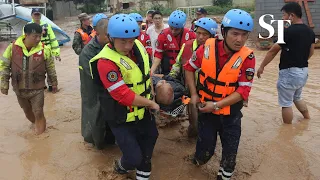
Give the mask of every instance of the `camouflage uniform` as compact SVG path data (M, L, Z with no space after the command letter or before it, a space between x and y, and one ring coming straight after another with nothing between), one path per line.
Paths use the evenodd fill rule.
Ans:
M81 25L77 31L75 32L73 42L72 47L76 54L79 55L86 44L86 43L81 35L78 31L79 29L81 30L89 36L93 30L94 29L90 26L87 27L87 29L84 29L82 26L82 21L90 18L86 13L82 13L79 15L78 16L79 21L80 19Z

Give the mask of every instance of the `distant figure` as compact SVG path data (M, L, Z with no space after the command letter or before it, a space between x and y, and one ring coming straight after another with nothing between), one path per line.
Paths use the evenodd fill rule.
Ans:
M193 31L194 31L195 26L195 22L199 19L205 17L206 17L207 13L207 11L203 8L199 8L196 13L196 17L192 22L192 24L190 30Z
M91 37L90 36L93 31L93 27L90 24L90 16L89 16L85 13L80 13L82 14L78 15L78 19L80 20L81 25L78 30L75 31L72 47L73 49L77 55L81 55L80 54L85 45L88 44L91 39Z
M281 49L279 69L279 78L277 83L278 95L278 100L279 104L282 108L282 114L283 122L291 125L293 117L292 105L294 103L305 119L310 119L309 111L305 102L301 96L302 90L306 83L308 78L308 59L314 54L315 40L315 34L308 26L303 23L302 19L302 11L301 7L298 3L292 2L283 6L281 10L283 13L283 20L291 20L291 25L284 29L284 40L285 44L274 44L265 57L257 73L258 77L260 78L264 71L264 67L268 65L274 58Z

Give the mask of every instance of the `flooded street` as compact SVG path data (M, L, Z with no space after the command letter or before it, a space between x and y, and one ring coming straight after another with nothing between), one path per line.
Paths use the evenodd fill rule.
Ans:
M19 105L10 85L9 96L0 94L0 180L101 180L119 180L127 178L114 175L112 171L112 162L122 154L117 146L109 147L101 152L83 141L80 129L80 84L78 66L78 57L71 48L71 42L60 48L62 61L56 63L60 92L56 94L45 92L45 115L47 119L47 129L45 133L39 136L34 135L30 124ZM290 125L283 125L281 115L281 109L278 105L276 83L278 76L279 54L271 64L266 67L262 79L255 77L254 84L249 100L249 107L243 109L242 132L235 174L232 179L239 180L320 180L320 90L319 80L320 76L320 51L319 48L309 62L309 78L302 97L307 101L312 120L304 120L301 114L294 107L294 123ZM153 163L152 180L214 180L219 167L219 162L221 155L221 143L217 144L216 153L207 164L198 169L187 160L187 156L194 152L196 140L187 138L185 131L187 122L177 122L159 129L159 136L152 159ZM267 51L256 51L255 55L257 60L256 67L258 68ZM72 33L74 27L67 29Z

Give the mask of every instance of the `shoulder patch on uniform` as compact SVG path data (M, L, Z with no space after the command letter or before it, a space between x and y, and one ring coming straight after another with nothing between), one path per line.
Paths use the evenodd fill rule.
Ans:
M147 40L146 43L147 46L151 46L151 40Z
M107 79L111 82L116 82L118 80L118 76L116 72L114 71L110 71L107 75Z
M248 57L249 59L253 59L254 58L254 54L252 52Z
M250 68L246 69L246 73L245 71L246 75L246 79L250 81L252 80L254 76L255 70L254 68Z

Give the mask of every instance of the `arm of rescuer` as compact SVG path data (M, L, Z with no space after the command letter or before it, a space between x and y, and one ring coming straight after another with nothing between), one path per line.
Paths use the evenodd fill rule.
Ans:
M105 89L109 92L113 99L117 101L120 104L124 106L145 106L151 109L159 110L159 105L152 101L135 93L127 86L122 78L121 73L118 67L114 62L107 60L99 59L97 65L99 76Z
M53 57L52 58L51 48L47 47L49 46L44 46L45 60L45 66L48 78L51 80L53 91L53 93L57 92L57 87L58 83L57 78L55 67L55 63Z
M250 93L254 76L255 69L255 58L252 52L245 60L241 68L238 80L239 86L236 90L236 91L231 94L227 97L217 102L216 102L218 107L221 108L232 105L242 100L248 101L249 93ZM194 77L193 71L194 72L201 67L202 60L204 52L204 46L200 46L196 53L184 66L186 73L187 83L193 88L189 87L190 89L191 95L196 96L198 97L195 86ZM200 111L205 112L212 112L214 109L213 102L211 101L209 102L205 102L203 108L200 108ZM190 74L191 71L191 76Z
M7 95L8 93L9 86L10 74L11 59L12 55L12 44L11 42L4 52L2 56L0 56L0 79L1 77L0 87L2 94L3 94Z
M154 58L152 64L152 66L150 70L151 74L153 75L156 70L161 62L162 58L163 58L164 46L165 40L166 38L164 34L162 33L160 33L156 42L156 45L154 54Z

